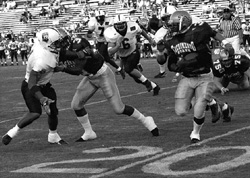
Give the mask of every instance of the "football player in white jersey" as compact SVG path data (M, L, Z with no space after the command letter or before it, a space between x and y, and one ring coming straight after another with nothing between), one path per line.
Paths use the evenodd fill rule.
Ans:
M152 89L153 91L153 95L158 95L159 93L160 88L157 84L153 82L148 80L141 72L139 72L137 65L139 62L140 58L140 54L139 50L137 46L137 41L136 36L139 32L140 33L152 44L154 44L154 40L150 38L144 30L142 30L136 22L130 22L132 21L127 22L125 17L121 14L115 16L113 26L108 28L104 31L104 35L108 43L108 51L110 55L117 53L121 59L125 72L131 76L136 82L145 85L149 93Z
M29 112L25 114L19 122L2 137L2 144L8 145L15 136L25 127L29 125L34 121L39 118L42 113L42 109L43 107L48 116L48 123L49 127L48 142L54 144L67 144L61 138L57 132L58 118L58 109L56 104L57 100L56 93L51 84L50 81L54 72L54 68L57 66L58 60L58 53L61 48L67 45L68 36L66 32L62 29L58 28L47 28L37 33L37 40L32 48L31 53L28 59L26 70L25 80L22 82L21 91L26 104L29 110Z
M27 56L29 48L28 42L25 41L23 37L19 40L21 40L18 44L18 48L20 51L21 58L22 60L22 64L25 65L26 65L27 60L28 60Z
M115 63L115 61L110 58L107 48L107 42L104 36L104 31L109 27L110 27L114 19L110 18L104 16L106 15L103 10L102 12L101 10L95 12L95 18L91 19L88 23L88 29L87 36L88 38L92 38L92 34L94 33L95 34L96 44L96 48L99 52L104 58L106 62L110 63L113 67L117 69L117 70L121 75L123 79L125 78L125 74L124 70Z

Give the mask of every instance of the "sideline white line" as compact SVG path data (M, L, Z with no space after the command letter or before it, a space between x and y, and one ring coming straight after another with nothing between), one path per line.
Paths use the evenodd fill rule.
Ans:
M228 132L224 134L209 138L195 144L192 144L175 149L170 151L159 154L156 155L150 158L143 160L135 162L132 163L107 172L99 174L100 175L95 175L88 177L91 178L98 178L111 175L125 170L129 168L131 168L140 164L141 164L158 159L164 156L168 156L172 154L174 154L178 152L183 151L187 149L192 147L201 145L214 140L231 135L244 130L250 129L250 126L246 126L248 127L245 127L231 131Z
M126 96L121 96L121 98L127 98L139 95L141 95L149 92L143 91L145 92L140 92L135 94L125 95ZM95 105L93 104L98 104L108 101L106 100L107 99L93 102L86 104L86 106ZM8 122L15 120L21 119L23 117L17 117L19 118L10 119L2 121L0 121L0 124ZM177 86L173 86L169 87L161 88L161 90L171 89L176 87ZM65 108L59 109L59 113L61 111L71 110L70 106L69 108Z

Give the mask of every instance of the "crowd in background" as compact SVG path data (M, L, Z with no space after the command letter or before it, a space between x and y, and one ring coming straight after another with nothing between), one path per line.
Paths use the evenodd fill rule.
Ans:
M138 11L144 12L142 18L147 19L148 22L153 20L156 24L160 23L160 18L161 12L167 6L171 5L177 7L181 4L191 3L191 0L173 0L166 2L163 0L121 0L120 3L122 8L133 9L128 11L132 13ZM91 7L86 1L77 1L74 3L81 5L82 8L78 16L83 20L77 23L73 22L69 24L65 27L68 31L75 33L81 33L85 29L90 18L94 18L95 11L98 11L100 9ZM14 35L11 30L1 33L1 41L6 41L6 47L5 51L6 57L12 60L12 65L14 64L12 58L8 52L8 43L13 39L19 42L23 39L28 42L29 46L33 45L32 44L32 40L35 36L40 27L38 26L32 30L31 35L24 33ZM51 0L47 8L42 6L39 13L39 17L46 17L52 19L56 18L59 15L66 12L67 10L65 6L61 4L62 0ZM200 0L199 2L203 4L202 10L201 17L206 18L219 18L223 13L223 9L220 5L216 4L214 0L204 1ZM27 1L24 11L21 15L20 21L24 23L28 23L33 17L29 10L30 7L35 7L39 2ZM150 57L154 56L152 49L145 39L141 39L142 53L142 57ZM240 13L242 13L244 8L234 2L229 1L229 7L232 13L236 16ZM145 27L153 36L156 31L158 27L151 27L150 25L146 25ZM102 4L108 4L113 3L113 1L105 0L101 0L97 3ZM248 38L245 38L245 47L248 42ZM13 0L8 0L5 2L16 2ZM246 12L248 12L248 8L246 8ZM3 7L4 5L7 3L3 3ZM160 24L157 26L161 26ZM18 48L16 51L18 52Z

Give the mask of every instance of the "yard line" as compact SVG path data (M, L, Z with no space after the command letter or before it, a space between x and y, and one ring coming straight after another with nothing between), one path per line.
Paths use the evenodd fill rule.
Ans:
M133 94L122 96L120 97L123 98L127 98L139 95L141 95L149 92L145 91L143 92L141 92ZM99 100L101 101L92 102L85 105L88 106L102 103L107 101L106 98L105 100ZM10 119L2 121L0 121L0 124L8 122L15 120L21 119L23 117L17 117L19 118ZM161 88L161 90L171 89L176 87L177 86L173 86L169 87ZM61 111L71 110L70 106L69 108L65 108L59 109L59 113Z
M186 146L183 146L179 148L166 152L158 154L150 158L147 158L147 159L135 162L132 163L107 172L99 174L100 175L95 175L88 177L91 178L98 178L111 175L125 170L129 168L131 168L140 164L141 164L158 159L162 157L171 155L177 153L181 151L185 151L187 149L192 147L201 145L221 138L224 137L234 134L238 132L240 132L244 130L250 129L250 126L246 126L248 127L244 127L234 130L230 131L224 134L209 138L199 142L195 144L191 144Z

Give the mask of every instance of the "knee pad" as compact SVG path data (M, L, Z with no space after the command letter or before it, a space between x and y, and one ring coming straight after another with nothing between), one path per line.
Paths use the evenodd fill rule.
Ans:
M81 117L87 114L87 110L86 112L85 108L83 108L79 110L74 110L75 113L77 117Z

